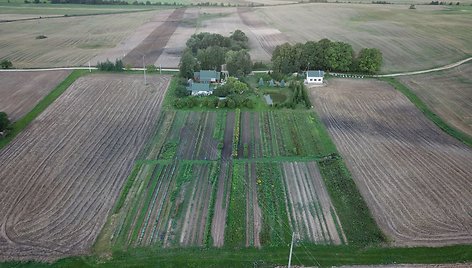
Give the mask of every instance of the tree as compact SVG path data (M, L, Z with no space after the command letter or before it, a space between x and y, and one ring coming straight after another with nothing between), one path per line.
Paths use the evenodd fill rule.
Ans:
M285 87L285 81L282 79L280 83L280 87L283 88Z
M10 122L6 113L4 112L0 112L0 132L3 132L9 128L10 124Z
M190 50L186 50L183 54L181 60L179 64L179 67L180 75L185 78L193 78L194 76L194 72L197 68L197 61L192 54Z
M381 70L380 69L382 64L382 54L380 50L375 48L365 48L360 51L357 61L357 70L360 72L373 74L371 73L376 73Z
M4 69L9 69L13 67L13 65L11 61L9 60L4 59L4 61L3 59L0 63L1 68Z
M250 56L248 52L244 50L240 50L242 51L228 51L226 54L226 63L227 69L230 75L238 77L241 77L248 74L252 71L252 62Z
M197 53L197 59L200 65L200 68L204 70L214 70L221 71L221 65L225 63L225 59L226 49L222 47L216 46L212 46L205 49L199 49Z

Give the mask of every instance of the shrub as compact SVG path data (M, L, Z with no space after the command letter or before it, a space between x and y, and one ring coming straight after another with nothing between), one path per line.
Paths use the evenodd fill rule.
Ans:
M13 65L11 61L4 59L6 60L2 60L0 63L1 68L4 69L9 69L13 67Z

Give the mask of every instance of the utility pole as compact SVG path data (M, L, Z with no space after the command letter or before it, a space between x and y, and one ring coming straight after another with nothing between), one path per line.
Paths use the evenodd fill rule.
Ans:
M293 249L294 240L295 236L295 232L293 232L292 237L290 251L288 264L288 268L291 268L291 261Z
M144 84L147 85L146 76L146 70L144 58L144 55L142 55L143 62L143 66L144 78Z

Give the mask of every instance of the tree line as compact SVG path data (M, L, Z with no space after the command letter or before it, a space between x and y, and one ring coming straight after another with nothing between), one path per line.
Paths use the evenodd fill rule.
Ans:
M214 70L221 71L221 67L224 63L230 75L240 77L250 73L252 70L252 62L249 54L247 50L249 46L247 36L240 30L235 30L231 36L226 37L219 34L204 32L192 35L186 43L186 48L183 54L179 65L180 75L186 78L193 78L194 72L200 70Z
M331 41L328 39L323 39L317 42L309 41L304 44L300 43L293 45L286 43L276 47L272 55L272 63L274 72L286 74L303 71L310 69L316 69L328 71L351 72L369 73L373 74L379 71L383 61L382 54L379 49L371 48L364 48L356 55L351 45L343 42Z

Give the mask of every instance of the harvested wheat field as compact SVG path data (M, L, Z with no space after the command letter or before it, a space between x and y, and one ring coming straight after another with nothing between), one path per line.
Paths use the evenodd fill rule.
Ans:
M140 77L131 75L91 75L80 78L60 97L50 106L24 131L0 152L0 186L1 190L0 195L0 260L41 260L51 261L64 256L86 254L94 242L103 225L140 150L151 134L158 117L160 106L170 78L166 76L153 76L148 79L148 85L144 86Z
M408 76L399 78L401 81L417 94L429 107L433 111L450 124L468 135L472 136L472 63L468 63L449 70L420 75Z
M140 26L154 16L156 12L140 12L134 13L79 17L68 17L7 23L0 23L0 58L11 60L15 68L46 67L54 67L87 65L91 59L107 50L115 47ZM35 39L41 35L46 35L47 39Z
M15 121L19 119L27 113L45 96L68 76L71 71L50 71L46 72L0 72L0 97L0 111L5 111L12 121Z
M327 87L315 88L311 90L311 96L316 109L345 160L361 193L365 199L381 229L391 238L394 245L413 245L436 246L451 244L472 243L472 164L472 150L468 147L444 133L424 116L408 99L384 82L368 80L332 79Z
M468 8L458 10L453 7L419 6L414 10L408 9L409 5L394 5L330 4L315 3L294 5L254 8L252 16L261 19L268 25L281 31L290 43L311 41L317 41L323 38L350 43L357 52L364 47L380 48L385 59L381 72L400 72L425 69L448 64L462 59L472 53L472 36L468 25L472 25L472 10Z

